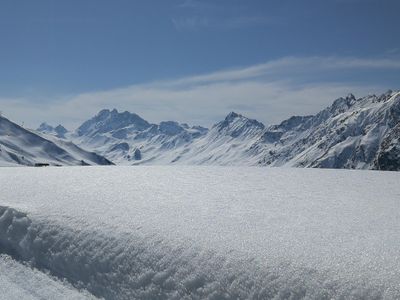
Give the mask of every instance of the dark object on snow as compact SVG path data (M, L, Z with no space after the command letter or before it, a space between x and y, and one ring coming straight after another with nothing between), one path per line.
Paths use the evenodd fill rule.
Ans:
M141 152L137 147L134 152L134 159L137 160L141 160L142 158Z
M46 167L50 165L47 163L35 163L35 165L33 166L38 167Z
M81 165L84 166L90 166L90 164L89 164L83 160L81 160Z

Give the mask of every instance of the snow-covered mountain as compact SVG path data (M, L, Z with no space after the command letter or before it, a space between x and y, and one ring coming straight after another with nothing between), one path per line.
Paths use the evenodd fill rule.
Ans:
M127 112L119 112L115 109L111 110L102 110L93 118L85 122L78 128L74 134L69 135L69 138L79 145L87 149L98 152L118 164L140 164L145 163L166 164L170 163L175 158L177 153L193 141L206 134L208 130L200 126L191 126L171 121L162 122L159 124L151 124L135 114Z
M400 92L389 91L381 96L371 95L358 99L352 94L334 101L332 105L315 115L305 116L294 116L277 125L265 126L261 123L233 112L229 113L224 120L216 124L210 129L169 121L158 124L151 124L135 114L127 112L120 113L116 110L102 110L96 116L82 124L69 138L82 147L98 152L116 163L132 165L141 164L249 165L307 167L400 170L400 124Z
M45 123L40 124L40 125L37 129L37 131L44 133L53 135L59 138L65 138L65 134L69 131L66 128L61 125L54 127L44 122Z
M314 116L298 117L293 117L283 122L279 125L268 127L258 141L251 146L251 152L255 155L259 155L260 159L258 163L262 165L281 166L336 168L369 169L400 170L400 162L399 124L400 116L400 93L390 91L380 96L373 95L357 99L351 94L344 98L339 98L331 105Z
M60 125L51 131L49 127L46 135L36 131L32 131L24 128L3 117L0 117L0 165L4 166L23 165L31 166L37 164L62 165L108 165L112 164L109 160L93 152L89 152L77 146L71 142L55 137L62 132ZM44 130L44 125L40 127Z

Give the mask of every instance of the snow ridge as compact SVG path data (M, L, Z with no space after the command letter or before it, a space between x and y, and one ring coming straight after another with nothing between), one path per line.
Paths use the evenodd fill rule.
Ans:
M192 245L177 248L172 246L160 236L142 236L138 234L126 233L122 237L115 234L111 228L103 228L99 231L86 230L63 226L55 221L32 221L27 214L8 207L0 207L0 253L6 253L20 261L27 262L32 266L67 281L79 289L88 291L97 297L108 299L286 299L330 299L334 297L345 298L350 296L361 299L375 299L383 296L389 299L396 298L400 295L384 289L382 285L369 283L368 287L360 288L368 279L346 283L338 281L338 278L331 278L332 274L322 273L315 269L293 265L289 262L281 262L266 269L261 268L262 262L253 258L232 258L219 255L215 252L197 248Z
M111 299L233 299L243 298L260 299L284 298L289 295L301 298L316 286L303 286L297 285L298 278L303 278L306 282L311 270L302 270L281 279L277 271L288 266L280 265L278 269L267 274L257 272L257 263L248 260L236 261L220 257L211 251L202 251L193 247L183 248L174 248L158 237L145 237L138 235L127 235L122 239L104 228L99 232L63 228L57 223L35 223L24 213L8 207L0 207L0 253L7 253L20 260L29 262L33 266L65 279L80 288L85 288L96 296ZM294 285L281 291L283 284ZM316 299L320 293L314 295Z
M0 175L0 180L3 190L0 196L0 251L60 278L67 280L76 287L86 289L94 295L108 299L346 299L396 299L400 298L398 258L399 251L398 210L398 173L294 169L186 167L90 168L73 168L29 169L5 168Z

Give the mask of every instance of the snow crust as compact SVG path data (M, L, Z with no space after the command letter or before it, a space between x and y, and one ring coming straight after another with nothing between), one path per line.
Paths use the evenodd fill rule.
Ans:
M186 167L142 167L45 168L2 168L0 174L0 251L69 282L77 287L86 289L94 295L108 299L368 299L400 299L400 174L395 172L270 168Z

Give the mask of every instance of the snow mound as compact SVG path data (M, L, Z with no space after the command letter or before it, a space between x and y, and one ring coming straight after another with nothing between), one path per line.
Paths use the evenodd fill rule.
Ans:
M400 174L391 172L343 171L334 170L189 167L147 167L83 168L44 169L4 168L0 174L1 195L0 200L0 251L69 282L77 287L86 289L94 295L108 299L369 299L398 299L400 295L400 204L398 200Z

